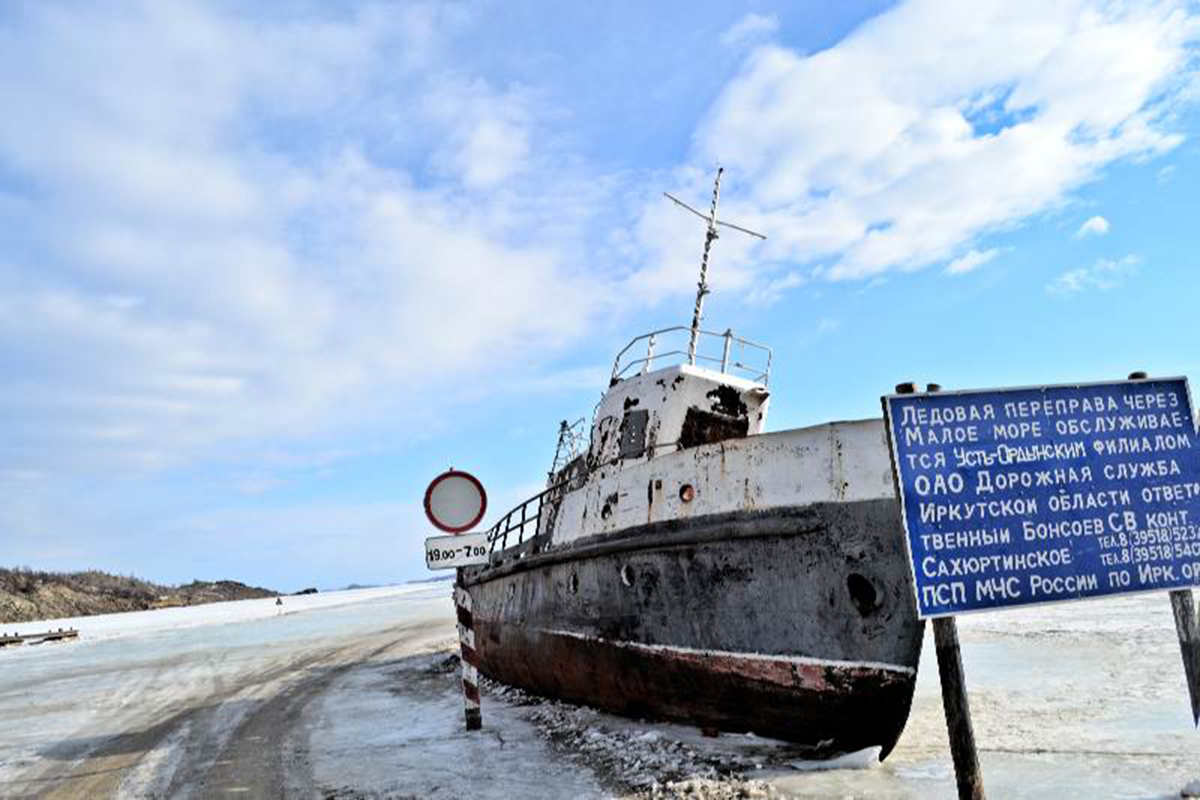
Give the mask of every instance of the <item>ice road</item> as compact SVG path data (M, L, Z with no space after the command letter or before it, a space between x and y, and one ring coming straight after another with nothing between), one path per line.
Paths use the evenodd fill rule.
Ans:
M827 765L802 762L783 744L747 735L706 738L688 727L631 721L485 684L483 732L465 733L456 678L454 617L448 582L285 598L282 610L267 599L55 622L81 628L81 641L0 651L0 797L117 797L524 798L647 797L955 797L953 771L947 747L931 635L925 649L913 712L895 753L882 765L867 751ZM988 793L994 797L1177 797L1200 777L1200 736L1192 725L1167 596L1147 595L960 618L959 624L976 733ZM40 630L47 623L27 623L7 629Z

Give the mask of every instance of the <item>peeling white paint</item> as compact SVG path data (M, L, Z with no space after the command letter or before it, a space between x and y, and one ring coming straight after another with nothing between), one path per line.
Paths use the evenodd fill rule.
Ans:
M671 366L622 380L607 391L596 411L590 455L592 463L607 464L620 458L620 424L628 411L644 410L649 416L646 428L646 453L638 457L623 459L624 464L653 459L674 452L680 439L688 409L694 407L709 411L715 402L708 394L721 386L733 388L747 408L748 435L760 433L765 423L770 394L763 385L730 375L684 364Z
M653 459L604 465L589 475L585 485L565 495L555 521L552 541L556 545L651 522L755 509L894 498L894 488L882 419L832 423L730 440L661 455ZM680 491L685 484L694 487L694 500L682 501Z

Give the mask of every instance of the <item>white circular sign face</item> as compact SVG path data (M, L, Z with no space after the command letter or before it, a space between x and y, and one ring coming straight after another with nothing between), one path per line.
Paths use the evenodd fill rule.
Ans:
M461 533L471 529L480 522L486 512L487 500L482 484L473 476L465 472L450 470L440 475L432 481L426 492L424 503L427 516L434 525L441 530L452 533Z

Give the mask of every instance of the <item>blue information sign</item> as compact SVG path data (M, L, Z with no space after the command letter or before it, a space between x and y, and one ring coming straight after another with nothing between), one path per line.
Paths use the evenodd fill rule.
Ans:
M981 610L1200 585L1200 451L1186 378L887 396L883 401L920 616L927 618Z

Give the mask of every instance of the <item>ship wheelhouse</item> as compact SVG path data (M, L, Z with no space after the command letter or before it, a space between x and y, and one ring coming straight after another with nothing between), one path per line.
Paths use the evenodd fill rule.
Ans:
M571 424L560 422L559 437L546 488L499 519L488 533L494 559L517 558L547 548L563 497L620 470L696 447L762 434L769 406L769 383L772 355L769 347L737 336L730 329L720 333L678 326L653 331L633 338L615 357L608 387L594 409L589 428L582 418ZM603 508L613 504L599 504L601 520L609 519Z
M735 336L730 329L721 334L697 330L698 347L693 354L674 346L691 329L678 326L635 337L615 358L609 389L598 404L593 422L587 459L590 469L626 460L648 460L677 450L760 433L766 420L771 352L767 347ZM720 356L707 351L705 344L720 347Z

